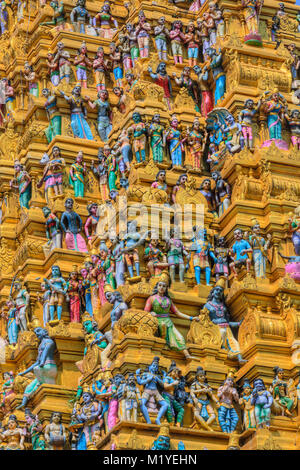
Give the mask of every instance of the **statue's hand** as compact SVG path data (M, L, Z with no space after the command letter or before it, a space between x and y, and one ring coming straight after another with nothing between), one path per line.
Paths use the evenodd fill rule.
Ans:
M200 316L196 316L198 317L195 317L191 320L193 321L200 322Z

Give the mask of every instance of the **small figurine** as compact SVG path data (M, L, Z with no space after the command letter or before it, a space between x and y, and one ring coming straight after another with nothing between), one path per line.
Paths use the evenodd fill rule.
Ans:
M238 152L242 149L244 145L244 141L242 132L242 128L241 124L236 122L234 117L229 113L225 118L226 123L222 128L222 133L223 131L225 145L231 155L232 155Z
M170 35L168 28L166 26L166 20L164 16L162 16L157 20L157 24L154 28L154 31L155 43L158 54L159 60L163 61L167 61L167 40L169 39Z
M113 306L111 311L110 312L111 322L111 326L112 330L115 324L121 317L128 308L127 304L124 301L122 296L119 292L114 290L108 283L104 288L106 300Z
M228 209L231 203L231 188L229 184L223 179L220 172L215 170L211 174L212 178L215 182L215 192L214 190L216 205L219 217Z
M237 391L234 385L234 379L231 373L229 373L223 385L218 388L217 396L220 402L220 405L218 409L218 418L220 426L223 432L230 433L234 432L238 423L239 419L238 415L234 407L234 402L239 403L239 396Z
M111 6L109 1L105 0L100 11L93 19L93 24L98 34L101 38L110 39L112 38L118 27L118 23L116 19L112 17L111 10ZM115 26L112 29L111 26Z
M87 9L86 8L86 0L77 0L76 5L73 9L70 14L70 20L73 26L73 30L78 33L85 34L87 33L86 29L86 25L90 20L90 15Z
M63 194L63 186L65 161L61 156L61 152L59 146L54 146L52 149L52 155L50 159L47 153L45 153L40 161L41 164L45 166L42 177L38 183L36 184L39 189L45 181L45 189L44 187L46 203L50 203L50 196L56 196Z
M127 130L129 136L133 135L133 145L135 158L137 163L141 163L145 161L146 157L147 128L145 124L142 120L141 114L138 112L134 112L132 116L134 123Z
M241 0L241 4L245 19L245 21L248 32L244 39L244 43L254 46L262 46L262 42L261 37L259 33L259 19L263 4L264 4L264 0Z
M79 49L78 54L74 59L74 64L76 68L77 85L79 85L83 88L87 88L87 69L91 67L92 66L92 62L90 60L87 55L87 47L85 41L83 41Z
M190 252L194 252L193 257L193 264L197 286L201 284L201 269L204 269L205 273L206 285L209 286L210 284L211 272L210 261L210 257L214 262L218 262L213 252L211 244L207 240L207 229L197 230L197 227L194 227L194 236L192 240L193 242L190 248Z
M300 256L283 256L279 251L279 254L283 260L287 260L288 262L289 263L285 265L285 272L286 274L297 282L299 282L300 280Z
M57 43L57 51L55 55L53 61L55 65L56 63L59 71L59 79L61 83L63 79L68 84L70 81L71 65L70 60L70 56L69 52L65 50L65 48L64 43L61 41Z
M85 241L80 233L82 228L82 221L80 217L77 213L73 211L73 207L74 203L73 199L67 198L65 202L65 207L66 211L62 215L61 220L61 224L63 231L67 234L65 240L67 249L84 252L88 252Z
M268 250L271 244L271 234L267 234L267 241L261 234L261 230L260 225L256 219L254 219L252 227L252 232L249 237L249 241L252 248L252 255L255 273L256 278L266 278L266 265Z
M214 106L213 101L213 94L210 89L208 81L209 77L207 65L203 69L197 65L194 65L193 69L196 74L198 78L198 85L200 89L201 97L198 101L202 102L201 103L201 114L205 117L212 111Z
M15 94L14 89L11 84L11 81L6 78L3 78L0 82L1 83L2 82L4 86L5 102L5 110L7 119L10 120L13 118L14 109L15 105ZM3 117L2 115L2 118L4 121Z
M8 27L8 18L7 5L6 1L2 0L0 3L0 36L1 36L7 31Z
M122 415L125 421L138 422L138 405L141 401L142 397L139 389L137 386L135 377L134 373L129 373L125 383L122 387L122 397L121 404L119 411L120 414L120 408L122 409Z
M187 147L192 159L192 168L197 171L201 171L203 166L202 160L202 156L204 151L206 140L206 133L204 133L198 118L195 118L191 130L188 134L187 141Z
M191 78L191 71L192 71L191 67L189 67L185 66L180 77L181 78L177 78L175 71L173 74L175 81L180 87L184 87L195 103L195 109L198 113L200 111L201 103L201 94L197 82Z
M244 108L242 110L239 115L239 122L242 127L242 132L244 139L245 146L250 149L253 149L253 119L255 115L259 110L262 103L259 100L257 107L254 107L254 101L251 99L247 99L244 104Z
M168 146L173 167L176 166L182 167L183 161L183 145L186 139L187 138L182 138L182 134L178 128L179 126L179 122L176 116L174 114L171 119L170 126L166 131L166 139Z
M141 58L148 58L149 56L149 42L151 30L151 25L147 21L144 13L142 10L139 12L138 19L138 23L135 30L135 34L137 39L140 55Z
M127 233L124 235L123 240L125 242L125 246L121 252L125 254L125 258L126 264L130 277L132 278L134 277L133 266L133 262L135 266L136 276L140 276L140 267L139 256L137 248L143 244L144 244L148 231L142 235L138 233L137 228L137 221L133 220L133 221L129 222L127 226Z
M220 47L218 54L215 48L210 47L207 51L207 54L210 60L209 64L208 69L212 71L213 76L215 83L215 89L214 100L215 106L218 106L219 101L223 100L226 90L226 75L222 66L222 52Z
M87 386L83 391L82 395L82 399L83 403L79 408L74 414L75 419L76 417L77 422L82 424L82 428L79 430L81 431L78 437L77 446L77 450L87 450L87 446L92 440L93 435L96 430L100 429L100 420L102 412L102 406L98 401L94 399L94 394L90 392Z
M289 214L290 216L288 220L288 232L292 237L292 241L294 248L296 256L300 256L300 206L299 206L295 209L295 213L294 217L292 217L292 213Z
M61 321L62 309L64 298L68 299L67 291L68 287L66 282L62 276L59 266L55 265L51 269L51 277L49 280L44 277L44 282L50 291L49 306L50 320L54 321L55 310L56 310L57 320Z
M81 287L82 287L83 296L84 302L83 301L84 306L84 310L90 314L90 316L93 316L93 306L92 301L91 284L91 280L89 275L89 271L87 267L87 263L85 263L85 267L80 270L80 273L82 277Z
M56 248L62 248L62 234L59 220L56 214L52 213L49 207L45 206L42 210L45 218L46 229L47 245L51 251Z
M209 431L213 431L212 425L216 418L216 414L211 402L215 402L219 406L219 401L214 394L212 389L208 384L205 370L201 367L198 367L196 373L194 382L191 384L190 391L191 397L194 405L193 410L195 419L200 426L201 427Z
M273 369L275 375L274 379L272 383L274 405L280 409L281 413L287 416L292 416L292 411L294 410L296 403L295 397L292 398L290 394L290 384L284 378L284 370L276 365ZM293 383L293 379L291 382Z
M42 304L43 308L43 325L45 328L47 324L50 320L50 304L49 306L50 301L51 291L49 287L45 282L41 282L41 293L38 293L37 300Z
M175 361L172 361L171 365L167 373L164 374L163 381L163 390L162 395L164 399L168 404L168 408L166 414L167 422L172 424L174 419L176 427L181 427L183 422L184 414L184 402L183 404L176 400L176 390L180 382L180 378L182 377L182 373L180 369L176 365Z
M187 25L185 35L185 44L187 44L187 51L189 67L192 67L197 64L199 50L199 46L197 41L196 38L196 30L195 26L193 22L191 22Z
M159 248L159 238L154 238L152 234L152 237L148 246L144 252L144 258L147 262L147 268L149 273L151 277L156 276L154 277L160 276L163 270L168 267L168 265L166 257L163 253Z
M180 282L184 283L184 277L185 269L184 260L184 256L188 257L188 253L184 246L182 242L179 238L177 232L176 227L170 232L170 238L167 238L166 241L167 256L171 281L172 283L175 282L175 278L176 268L178 265L179 273L179 278Z
M51 91L47 88L42 89L42 95L47 99L44 105L49 122L49 126L44 131L49 144L57 135L61 135L61 126L62 118L57 107L57 100L55 94L51 94Z
M205 178L201 183L199 190L200 192L205 198L207 202L208 207L208 211L215 215L217 215L216 210L216 203L214 191L212 190L211 181L209 178Z
M50 6L53 10L53 17L52 21L48 22L44 22L39 25L43 26L44 25L55 26L55 31L59 31L67 29L66 24L66 18L63 1L53 0L51 1L50 2Z
M7 329L8 341L10 345L15 346L16 346L18 339L19 331L20 331L18 319L17 310L15 303L12 299L8 299L6 302L6 306L8 310L7 314L2 314L2 315L5 319L7 322Z
M55 384L57 373L57 367L53 357L56 349L56 345L53 339L50 338L47 330L38 326L34 331L34 332L40 342L37 355L36 361L24 371L18 374L19 377L27 374L32 371L36 377L25 389L21 405L18 406L17 409L24 408L32 396L42 383Z
M99 92L106 89L106 78L105 76L108 69L107 66L104 56L104 50L102 46L99 46L97 50L96 55L93 61L93 68L95 75L97 92Z
M291 133L291 139L292 145L297 149L295 150L300 150L300 111L297 109L295 109L291 111L289 115L285 112L285 117L288 123Z
M186 188L186 184L188 180L188 175L184 173L180 175L173 189L172 194L172 200L173 204L176 204L176 196L177 192L181 189L185 189Z
M208 312L210 320L216 325L219 326L222 339L222 349L227 349L231 357L234 357L238 360L239 364L243 364L248 361L243 359L238 341L235 338L232 332L231 328L238 327L240 326L241 322L234 322L230 321L230 314L225 302L224 292L225 280L220 278L210 292L206 302L203 308L204 312Z
M36 80L36 74L33 69L33 65L32 67L27 60L24 65L24 69L23 74L24 78L28 83L29 90L29 94L33 95L33 96L37 97L39 96L39 92L38 83Z
M171 47L175 65L184 63L183 62L183 45L186 39L186 37L184 33L183 32L183 25L181 21L180 20L176 20L172 23L171 28L171 30L169 34L169 35L171 42Z
M29 438L31 442L32 446L32 450L46 450L46 442L45 442L42 430L43 428L41 423L38 417L38 415L34 415L29 408L25 408L24 412L25 414L25 422L26 422L24 430L25 436Z
M19 424L16 415L10 415L8 419L7 426L5 430L2 429L0 433L0 442L2 448L2 443L5 443L5 450L12 450L10 451L19 450L24 450L24 442L25 438L23 430L19 426Z
M148 133L150 138L150 146L154 162L162 163L164 159L165 135L164 128L160 120L160 114L156 113L158 114L154 114L151 123L149 127Z
M121 53L122 61L125 72L129 71L133 68L133 64L131 56L131 51L129 34L119 33L118 37L119 39L119 49Z
M93 136L90 128L86 120L87 116L87 112L86 108L83 103L83 99L81 96L81 87L76 85L72 91L72 96L68 96L60 89L60 93L69 104L71 113L71 126L74 136L80 138L84 139L93 140Z
M70 323L80 323L81 305L82 289L82 285L79 279L79 273L77 269L77 266L73 266L73 270L70 273L67 282L67 294L69 299L69 303Z
M258 428L270 428L271 407L273 403L273 398L270 392L266 390L266 388L263 379L258 378L253 381L253 388L251 401L251 405L254 405L255 412L255 416Z
M92 160L91 166L91 170L94 174L99 180L99 187L100 193L102 200L102 202L104 202L108 199L107 178L107 157L104 153L104 151L100 148L98 151L98 163L99 163L97 167L94 166L94 160Z
M168 292L167 283L163 281L159 281L154 288L152 295L147 300L144 309L144 311L151 313L158 321L160 335L165 339L169 348L178 351L182 351L186 359L192 359L192 357L187 349L185 341L183 337L175 327L171 319L170 314L172 313L178 317L191 321L199 321L198 317L191 317L180 312L174 304L170 297Z
M16 308L17 312L18 323L21 331L27 331L28 329L29 314L30 302L30 296L25 286L23 288L21 279L15 279L13 285L13 292L12 297L15 303Z
M88 102L89 106L93 109L97 108L98 112L98 118L97 116L98 126L97 124L98 133L102 141L105 142L108 140L108 137L112 129L112 114L109 101L109 96L107 90L100 90L97 94L97 99L93 103L86 95L86 99Z
M1 396L0 405L1 407L5 413L9 413L11 409L11 401L15 398L14 385L14 376L13 372L3 372L2 375L3 381L1 385L1 389L0 398Z
M286 100L281 93L277 92L270 94L270 92L264 92L265 97L262 101L262 111L267 117L267 124L269 132L269 136L270 140L281 141L282 139L282 123L287 110L287 104ZM268 142L267 140L263 145L267 144Z
M221 10L218 5L218 4L213 1L209 2L209 11L208 9L210 16L214 19L217 30L217 37L223 38L225 34L225 27L224 18Z
M230 267L236 278L237 276L237 272L236 268L245 265L248 273L250 272L251 263L251 259L249 257L248 253L252 253L252 249L251 246L247 240L243 239L243 233L241 229L235 229L234 234L235 242L231 249L231 252L234 257L234 262L230 263Z
M122 54L119 48L116 44L115 42L111 42L109 48L110 46L110 53L109 57L112 65L112 68L116 85L117 86L122 87L123 72L122 61Z
M126 29L128 33L130 48L131 57L132 63L134 68L136 62L140 55L137 37L136 27L132 24L131 23L127 23L126 25Z
M65 427L62 423L62 416L61 412L53 411L50 419L50 423L46 427L44 433L45 440L51 450L63 450L66 444L67 438L67 432Z
M250 429L254 429L256 428L256 424L254 408L253 404L251 403L252 397L252 389L250 384L247 378L244 382L242 389L242 395L239 401L239 403L241 406L243 410L243 422L245 430Z
M89 215L84 226L84 231L87 238L89 242L89 244L96 238L97 234L97 226L99 221L98 210L98 204L96 203L91 203L87 205L87 210L89 214Z
M172 94L172 88L171 81L166 69L166 63L161 61L158 65L155 73L153 73L152 69L149 65L148 69L148 73L149 72L152 79L153 79L156 84L163 88L164 94L164 98L168 107L169 110L171 110L171 101L173 97Z
M111 253L114 260L115 266L115 279L117 286L117 288L125 284L124 274L125 272L125 257L123 253L122 254L122 250L124 247L124 241L120 240L118 236L111 238L112 247L111 248Z
M207 25L203 17L201 18L197 18L196 23L197 23L196 32L197 38L200 45L202 45L202 51L201 49L202 56L200 60L200 62L206 62L208 58L208 50L210 47L210 39Z
M11 189L18 189L19 193L19 199L20 206L23 210L24 208L29 209L29 203L31 199L32 192L32 188L31 179L28 173L24 169L23 165L17 160L15 160L14 165L15 174L15 178L9 182Z
M84 178L86 174L86 163L83 163L83 152L84 151L80 150L77 155L75 162L71 165L69 173L69 182L71 186L72 186L74 190L74 194L75 198L78 197L84 197Z
M214 251L216 259L216 262L214 266L214 271L216 279L217 282L221 276L227 278L228 278L229 274L229 249L226 245L226 241L225 237L216 237L215 245L216 245L215 251Z
M148 366L148 370L141 375L141 370L137 368L136 372L137 384L144 386L142 397L140 404L140 408L145 419L148 424L152 424L151 423L148 410L147 405L151 398L160 406L157 417L155 423L160 425L160 421L167 411L168 407L168 403L164 400L159 391L159 387L163 388L163 381L159 373L159 357L154 357L151 364Z

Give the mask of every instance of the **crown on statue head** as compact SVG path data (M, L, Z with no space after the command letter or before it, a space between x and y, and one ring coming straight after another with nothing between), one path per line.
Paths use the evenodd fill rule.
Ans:
M224 291L226 284L226 278L222 276L218 279L218 280L215 285L215 287L219 286L223 288Z
M86 322L87 321L93 321L93 318L87 311L82 315L81 320L82 324Z
M110 284L105 284L104 289L104 293L110 292L114 292L115 291Z

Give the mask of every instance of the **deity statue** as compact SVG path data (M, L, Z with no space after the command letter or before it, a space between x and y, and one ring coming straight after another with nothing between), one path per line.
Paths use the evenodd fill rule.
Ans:
M210 62L207 69L212 71L212 72L215 83L215 89L214 100L215 106L218 106L219 101L223 100L226 90L226 75L222 66L222 52L220 48L217 54L216 48L208 47L207 54L210 60Z
M46 329L37 326L34 330L34 332L40 343L38 349L37 357L36 361L24 371L18 374L19 377L27 374L32 371L36 377L25 389L21 405L18 406L17 409L25 407L29 400L42 383L50 384L56 384L57 368L54 358L56 347L55 341L50 338Z
M245 430L250 429L255 429L256 427L256 423L254 407L252 403L251 404L252 396L252 388L248 380L246 379L243 384L241 398L239 399L239 403L241 407L243 410L243 422Z
M157 85L163 88L164 94L164 100L165 100L169 110L171 110L171 102L173 98L171 81L166 69L166 63L164 62L160 62L157 67L156 71L154 74L151 66L148 67L148 71L151 77Z
M107 172L108 180L108 188L110 193L113 190L117 190L117 186L116 186L118 167L117 163L116 152L110 149L109 145L104 145L104 146L103 150L106 157Z
M215 240L215 247L216 245L214 252L216 259L216 261L214 267L214 271L216 279L217 282L221 276L227 278L228 278L229 274L229 249L227 246L225 237L216 237Z
M162 16L157 20L157 24L154 28L154 35L155 43L158 54L159 60L163 61L167 61L167 42L170 36L170 32L166 26L166 20L164 16Z
M231 188L229 184L222 177L220 172L215 170L211 174L212 178L215 182L215 189L214 193L215 197L216 205L219 217L228 209L231 203Z
M96 239L97 235L97 226L99 221L98 210L98 204L96 203L89 203L87 206L87 210L89 215L84 226L84 231L86 236L88 240L89 245L90 245L92 241Z
M158 114L154 114L151 123L149 127L148 132L150 139L150 146L154 162L162 163L164 159L165 136L164 127L161 123L160 118L160 114L156 113Z
M116 144L116 148L120 155L120 157L118 162L118 166L122 174L127 173L130 171L130 163L132 159L132 150L129 137L128 135L128 131L125 129L123 129L120 134L118 140Z
M285 113L285 118L287 121L290 129L291 135L291 139L292 145L297 149L295 150L300 150L300 113L298 109L295 109L290 112L290 114Z
M106 89L106 72L108 71L108 67L104 57L104 50L102 46L99 46L97 50L96 55L93 61L93 69L95 74L96 86L97 92L99 92Z
M195 110L200 113L201 101L201 95L197 81L193 80L191 77L191 71L192 71L191 67L185 66L179 79L174 71L173 75L176 83L182 88L186 88L187 91L189 95L193 100L195 103Z
M214 191L212 190L211 181L209 178L205 178L201 183L200 188L200 192L205 198L207 202L208 206L208 211L217 216L216 209L216 203Z
M19 327L18 312L15 303L12 299L8 299L6 302L6 306L8 310L6 314L2 312L1 316L5 319L7 323L6 324L8 339L9 344L13 346L16 346L20 329Z
M266 240L261 234L261 230L260 225L256 219L254 219L251 233L249 237L249 241L252 249L252 256L256 278L266 278L266 267L267 257L268 251L270 247L272 238L271 234L267 234Z
M125 72L129 71L133 68L133 64L131 56L131 52L130 41L129 35L125 33L119 33L118 37L119 41L119 49L121 53L122 61Z
M47 241L47 245L51 251L56 248L62 248L62 235L61 231L60 222L57 216L53 213L49 207L45 206L42 210L45 218L46 232Z
M59 146L54 146L52 150L52 155L50 159L47 153L45 153L40 161L41 164L45 166L42 177L37 184L38 189L45 183L45 189L44 187L46 203L49 203L50 195L53 196L53 191L55 196L63 194L64 171L65 161L61 156L61 152Z
M50 419L50 423L46 427L44 433L45 440L51 450L64 450L66 444L67 438L67 432L65 427L62 423L62 414L59 412L53 411Z
M121 317L128 308L128 306L124 301L122 295L117 291L113 290L113 289L109 284L104 287L106 300L112 305L112 309L110 312L111 322L111 326L112 330L115 324Z
M25 434L31 441L32 446L32 450L46 450L46 442L45 442L42 430L42 425L37 415L35 415L31 412L29 408L25 408L25 422L26 422L24 430Z
M63 79L68 84L70 80L71 66L70 60L70 56L69 52L65 50L65 48L64 43L61 41L57 43L57 51L55 55L53 61L55 65L56 63L58 68L59 74L59 80L61 83Z
M51 94L51 90L45 87L42 91L42 95L47 99L44 105L49 122L49 126L44 131L49 144L57 135L61 135L61 124L62 118L57 107L57 100L55 94Z
M215 1L211 1L210 3L209 1L209 9L208 11L210 16L214 19L217 29L217 37L223 38L225 34L225 27L224 18L221 10L218 5Z
M42 304L43 310L43 325L45 328L50 319L50 308L49 310L50 304L49 306L50 301L51 291L48 285L44 282L43 281L40 285L41 287L41 291L42 292L38 293L37 300Z
M125 383L122 387L122 396L120 405L119 410L119 414L121 410L121 413L124 420L134 422L138 422L138 415L137 413L138 409L138 405L141 401L142 397L139 389L137 385L134 373L129 373Z
M60 93L69 104L71 113L71 126L75 139L76 137L84 139L93 140L93 136L90 128L86 120L87 116L87 112L86 108L83 103L84 100L81 96L81 87L76 85L72 91L72 96L68 96L60 89Z
M163 381L160 375L159 370L159 357L154 357L152 363L148 366L148 370L141 375L141 370L137 368L136 373L137 383L143 386L143 391L142 398L140 404L140 408L145 419L148 424L152 424L151 423L148 410L147 405L151 398L160 406L157 417L155 421L156 424L160 424L160 420L166 413L169 405L163 398L158 387L163 388Z
M109 48L110 46L110 53L109 57L112 65L111 65L113 72L114 78L116 85L117 86L122 87L123 72L122 61L122 55L121 51L115 42L111 42Z
M8 29L8 18L7 5L6 1L2 0L0 3L0 35L2 36Z
M220 426L223 432L230 433L234 432L238 423L239 419L238 415L234 407L234 402L239 403L239 396L237 391L234 385L234 379L231 373L229 373L223 385L219 387L217 394L220 404L218 410L218 418Z
M86 312L85 312L81 319L85 336L85 343L86 345L84 351L84 356L86 355L89 349L96 345L98 349L102 352L106 349L109 343L107 338L105 334L104 334L99 330L97 322Z
M74 64L76 68L77 85L79 85L83 88L87 88L87 71L92 65L92 63L88 57L87 52L87 47L85 41L83 41L79 49L78 53L79 54L75 56L74 60Z
M216 418L216 414L214 408L211 403L213 402L217 404L217 406L220 404L212 389L209 385L207 379L205 370L201 367L198 367L196 373L194 382L191 384L190 391L191 397L194 405L193 408L194 417L197 422L199 426L209 431L213 431L212 425Z
M127 130L129 136L133 135L133 145L135 158L137 163L141 163L145 161L146 157L147 128L145 124L142 120L140 113L134 112L132 116L134 123Z
M105 0L100 11L93 19L93 24L98 34L102 38L111 39L116 31L118 27L118 23L116 19L112 17L111 10L111 5L109 1Z
M201 95L201 99L197 100L201 102L201 114L206 117L213 109L214 105L213 104L213 94L208 83L209 75L207 66L204 66L203 69L197 65L194 65L193 69L196 74L198 78L198 84L200 91Z
M195 117L192 127L191 131L189 131L187 139L187 144L188 152L190 153L192 161L192 166L193 170L200 171L202 170L203 166L202 160L202 156L204 151L206 140L206 133L201 126L199 119Z
M196 227L194 227L194 236L192 240L193 242L189 250L193 253L193 264L196 282L199 286L201 283L201 270L202 268L205 272L206 285L210 285L211 272L210 261L210 257L214 262L218 262L215 256L211 245L207 238L207 229L200 230Z
M83 152L82 150L78 152L75 162L71 165L69 173L69 182L71 186L72 186L74 190L74 194L75 198L78 197L84 197L84 178L86 174L86 163L83 163Z
M169 348L178 351L182 351L186 359L192 359L192 357L187 349L185 341L181 333L177 330L172 321L170 315L171 313L178 317L191 321L199 321L199 318L186 315L180 312L169 296L167 284L165 281L159 281L155 286L152 295L147 300L144 309L144 311L151 313L158 321L158 327L160 336L164 338Z
M14 386L14 376L13 372L9 371L11 372L3 372L2 376L3 380L3 382L1 386L0 401L0 409L4 411L5 414L10 412L11 410L11 403L15 397Z
M288 231L289 235L291 235L294 248L295 252L297 256L300 256L300 206L298 206L295 210L295 214L293 218L291 213L288 215L290 216L288 220Z
M32 188L31 179L29 175L25 169L24 171L24 166L17 160L15 160L14 165L15 175L14 179L10 180L9 184L11 189L18 189L19 193L19 202L22 209L24 208L29 209L29 203L31 199L32 192Z
M7 119L10 120L13 118L14 109L15 105L15 94L14 89L11 84L11 81L4 77L0 82L1 83L2 82L4 86L5 102L5 110ZM3 117L2 115L2 118L4 121Z
M136 36L139 49L140 57L143 58L148 58L149 56L149 42L151 30L151 25L147 21L144 13L142 10L139 12L138 19L138 23L135 29L135 34Z
M269 132L269 140L281 141L282 139L282 125L285 115L287 111L287 104L286 100L280 92L271 93L268 91L264 93L264 97L262 100L262 111L267 117L267 124ZM268 144L268 141L265 141L263 146Z
M174 419L176 427L181 427L183 422L184 414L184 404L180 403L176 398L176 389L179 385L182 374L181 370L177 367L175 362L173 360L168 371L164 374L163 381L163 389L162 396L164 400L168 403L168 408L166 414L167 422L172 424Z
M246 25L248 32L244 39L245 43L254 46L262 46L262 42L261 37L259 33L259 19L263 4L264 4L264 0L241 0L241 6L244 14L245 20Z
M13 285L13 289L12 298L15 303L16 308L17 312L17 320L21 331L27 331L28 329L29 314L30 304L30 296L25 286L23 288L21 279L15 279Z
M184 262L184 256L188 257L188 253L184 246L182 242L178 237L176 226L172 231L171 229L170 238L166 238L167 260L168 260L171 282L175 282L176 266L179 270L179 279L183 284L184 280L185 269Z
M120 240L118 236L114 236L116 237L111 238L112 247L111 248L111 254L114 261L115 267L115 279L117 287L124 285L125 283L124 275L125 271L125 256L122 252L122 251L124 247L124 241Z
M122 374L116 374L112 380L110 386L105 394L105 396L109 397L109 405L107 417L107 426L109 431L118 423L119 419L118 415L119 410L119 406L120 388L122 389L121 384L123 385L125 379Z
M67 292L69 299L69 304L70 322L80 323L80 318L82 299L82 287L81 280L79 280L79 273L75 265L70 273L67 282Z
M91 292L91 281L90 279L88 267L87 268L88 263L85 263L85 267L83 267L80 271L81 277L82 275L82 280L81 284L83 296L83 302L85 311L89 313L92 317L93 315L92 295Z
M290 388L291 384L286 381L284 375L284 370L276 365L273 369L274 373L274 378L271 389L273 392L273 404L274 408L279 410L281 414L291 417L297 401L295 396L292 396ZM293 383L293 380L289 381Z
M240 268L242 266L246 265L247 272L250 272L251 263L251 259L249 257L249 253L252 253L252 248L248 241L243 238L243 233L241 229L236 229L234 232L235 243L233 245L229 253L234 257L234 261L230 263L230 267L236 278L237 276L237 272L236 268Z
M139 58L140 54L137 38L137 31L135 25L131 24L132 23L127 23L126 25L126 29L128 34L129 40L130 50L132 63L134 68L136 60Z
M239 344L232 332L231 328L239 327L242 322L234 322L230 321L230 313L225 302L224 291L225 279L220 278L210 292L206 302L203 308L204 312L209 314L209 317L212 322L219 327L222 340L222 349L226 349L230 357L236 358L241 365L247 362L242 356Z
M19 424L16 415L10 415L7 424L6 429L0 432L0 439L1 447L4 442L5 446L5 450L24 450L24 442L25 438L23 430L19 426Z
M153 235L147 248L145 248L144 254L144 258L147 263L147 268L149 273L151 277L156 275L156 277L161 275L163 270L169 266L167 262L166 256L159 247L159 239L153 237Z
M39 96L39 92L38 83L36 80L36 74L33 69L33 66L29 64L30 63L26 61L24 65L23 75L26 82L28 82L29 92L29 94L34 96L37 97Z
M98 127L98 133L102 141L105 142L108 140L108 137L112 129L112 114L110 106L108 93L107 90L100 90L97 94L97 100L91 103L90 97L86 96L89 106L93 109L98 109L97 123L98 121L97 129Z
M169 35L171 42L171 47L175 65L184 63L183 62L183 45L186 39L186 37L184 33L183 32L183 26L182 21L178 20L176 20L172 23L171 28L171 30L169 34Z
M50 2L50 6L53 10L53 17L51 21L49 22L45 22L41 23L41 27L43 25L55 26L56 31L59 31L67 29L66 24L66 18L63 1L53 0L51 1Z
M79 215L73 211L74 200L68 197L65 202L65 207L66 211L62 213L61 220L61 225L63 230L66 234L65 239L67 249L76 251L87 252L87 247L84 239L80 233L82 228L82 221Z
M185 189L186 188L186 184L188 180L188 175L185 173L180 175L173 189L172 194L172 200L173 204L176 204L176 196L177 192L181 189Z
M64 298L68 299L67 291L68 287L66 282L62 276L59 266L53 265L51 269L51 277L49 280L44 277L44 282L50 291L49 306L50 320L53 321L54 319L55 312L56 310L57 320L60 321L61 319L63 302Z
M166 130L166 134L165 134L173 167L177 166L182 167L183 161L183 153L184 149L183 144L187 138L182 138L182 132L178 129L179 123L177 116L173 115L170 122L170 127Z
M244 140L242 132L242 125L235 121L234 117L229 113L225 118L226 125L222 126L222 130L224 137L223 139L226 147L231 155L232 155L238 152L243 148L244 144Z
M263 427L269 428L270 424L271 412L271 407L273 403L273 398L270 392L266 390L266 388L263 379L258 378L253 381L253 388L251 401L251 405L254 405L255 417L258 428L265 428Z
M253 99L247 99L244 104L244 108L242 110L239 115L239 122L242 127L242 132L244 139L245 146L251 150L253 150L253 119L255 115L259 111L261 104L260 100L255 108Z
M73 9L70 14L70 20L73 26L74 33L75 32L77 32L82 34L86 34L86 25L90 20L90 15L87 9L86 8L86 0L77 0L76 5Z
M139 256L137 248L143 244L144 244L146 238L148 234L148 231L142 235L137 231L137 221L133 220L127 224L127 233L124 235L123 240L125 242L125 246L121 251L125 256L126 265L131 279L134 277L133 264L135 265L136 276L140 276L140 267Z
M82 405L76 411L74 415L78 423L82 424L82 428L80 430L77 443L77 450L86 450L88 444L92 441L93 435L96 430L100 429L100 421L102 413L102 407L100 403L94 398L94 394L87 388L83 390L82 397Z
M94 167L94 160L92 160L91 166L91 170L94 174L99 180L99 186L100 194L102 198L102 202L104 202L108 199L107 178L107 169L108 171L106 159L107 161L107 155L105 155L103 150L100 148L98 151L98 166Z
M202 47L201 54L198 54L203 57L201 57L200 62L206 62L208 58L208 50L210 47L210 39L207 25L206 24L203 17L201 18L197 18L196 22L197 24L196 31L197 39L199 43Z
M198 40L197 42L196 33L196 28L193 22L191 22L187 25L185 33L185 41L184 41L187 46L187 51L189 67L192 67L197 64L199 49Z

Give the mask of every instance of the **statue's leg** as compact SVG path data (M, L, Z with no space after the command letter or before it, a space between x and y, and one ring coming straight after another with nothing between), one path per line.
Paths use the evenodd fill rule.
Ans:
M53 305L51 305L49 306L50 320L54 320L55 306Z
M206 267L205 269L206 285L208 286L210 285L211 271L210 267Z
M176 415L176 426L180 427L182 423L184 415L184 406L181 406L175 399L173 402L173 407L175 411Z
M161 400L157 403L161 406L159 412L155 421L156 424L161 424L160 421L160 419L164 416L168 409L168 404L165 400Z
M148 401L148 399L146 398L142 398L140 406L140 408L145 419L148 424L151 424L151 422L148 411L146 405Z
M195 266L194 269L195 273L195 277L197 285L200 285L201 283L201 268L199 266Z
M170 274L171 282L175 282L175 265L171 265L173 266L170 266Z
M228 410L226 407L222 406L218 409L218 418L220 426L223 432L230 432L229 429L229 427L227 423L227 414Z
M210 428L208 424L201 415L199 410L197 410L194 412L194 416L198 424L205 429L211 432L212 428ZM221 427L221 424L220 425Z
M172 423L173 421L172 405L171 402L170 398L168 396L164 396L164 401L166 401L168 405L167 411L166 412L166 416L168 423Z
M235 409L233 408L229 410L229 414L230 418L229 427L230 431L228 432L234 432L238 423L239 419L239 418Z
M184 282L184 275L185 267L183 263L180 263L179 266L179 278L180 282Z

